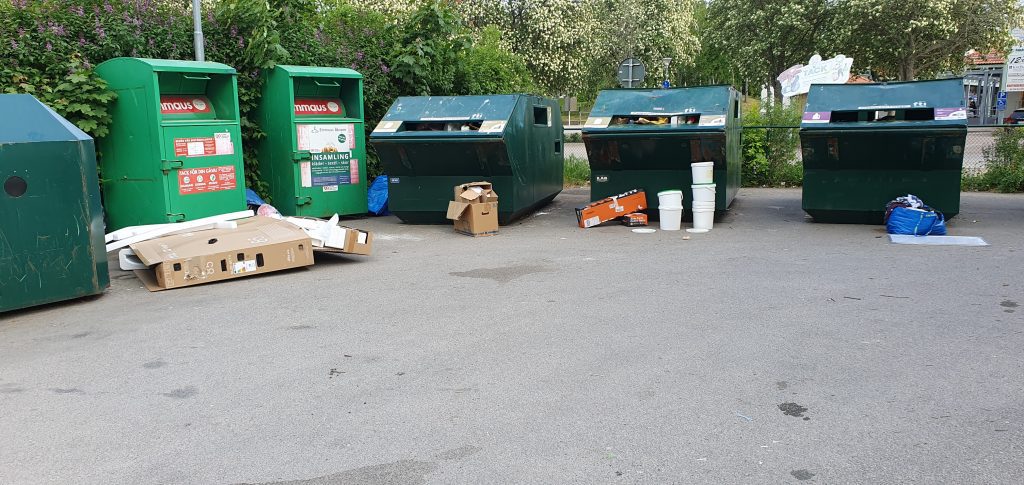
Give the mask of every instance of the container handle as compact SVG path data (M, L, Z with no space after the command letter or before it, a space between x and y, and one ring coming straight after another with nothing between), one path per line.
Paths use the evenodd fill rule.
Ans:
M314 83L319 87L339 87L341 86L337 82L331 81L324 83L318 80L314 80Z
M183 74L184 79L195 80L202 80L209 81L210 77L209 76L201 75L195 75Z

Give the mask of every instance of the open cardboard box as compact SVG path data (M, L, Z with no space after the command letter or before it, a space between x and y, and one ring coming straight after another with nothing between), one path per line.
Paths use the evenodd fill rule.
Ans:
M454 200L450 202L447 212L447 218L454 221L454 228L457 232L475 237L496 235L498 231L498 195L494 192L491 182L474 182L454 186Z
M237 227L233 229L212 229L167 236L131 244L130 248L147 268L134 271L148 290L155 291L183 287L313 265L313 242L302 229L282 220L266 217L257 216L237 221Z

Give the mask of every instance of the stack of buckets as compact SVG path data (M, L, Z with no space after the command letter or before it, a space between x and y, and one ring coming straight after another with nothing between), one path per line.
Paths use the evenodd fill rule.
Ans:
M691 164L693 186L691 186L693 195L692 200L693 228L687 232L706 232L712 229L714 221L716 188L713 176L713 170L714 162L700 162Z
M660 229L668 231L675 231L680 229L682 214L684 209L682 204L683 200L683 194L681 190L667 190L658 192L659 202L659 217Z

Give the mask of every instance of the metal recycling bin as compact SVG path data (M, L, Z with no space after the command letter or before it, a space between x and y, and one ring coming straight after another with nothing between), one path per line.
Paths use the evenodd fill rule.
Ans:
M453 196L453 186L469 182L489 181L498 196L499 223L504 225L550 202L564 187L563 130L557 101L537 96L515 94L508 95L422 97L402 97L397 99L371 134L370 139L389 178L389 210L406 223L451 223L446 217L447 207Z
M110 133L99 141L100 162L108 224L112 230L134 225L184 221L246 209L245 190L236 74L233 68L219 63L131 58L115 58L98 65L95 72L119 95L112 107Z
M715 211L726 211L740 188L742 149L739 92L728 86L705 86L668 89L616 89L600 91L582 132L591 170L591 199L596 200L635 189L646 191L649 215L658 218L658 191L682 189L686 209L692 208L692 173L690 164L697 162L714 162L713 170L716 187Z
M959 212L961 175L967 130L967 116L961 79L938 80L875 84L813 85L810 89L800 131L804 170L802 207L818 222L882 224L886 203L901 195L914 194L950 219Z
M342 215L367 213L367 193L362 75L352 69L279 65L263 72L265 81L257 117L260 125L266 135L258 149L261 177L270 184L271 202L282 214L296 216L329 217L336 213Z
M102 293L109 284L108 266L104 243L104 226L93 139L30 95L0 95L0 112L17 116L0 116L0 267L0 312Z

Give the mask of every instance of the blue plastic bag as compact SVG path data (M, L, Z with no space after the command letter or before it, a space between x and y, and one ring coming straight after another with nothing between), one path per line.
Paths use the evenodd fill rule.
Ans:
M390 215L387 207L388 195L388 177L385 173L375 178L368 189L368 209L370 213L379 216Z
M914 235L918 236L931 235L946 235L946 227L943 215L939 212L903 207L896 207L892 211L886 224L888 234Z
M256 192L249 188L246 188L246 201L247 205L257 207L266 203Z

